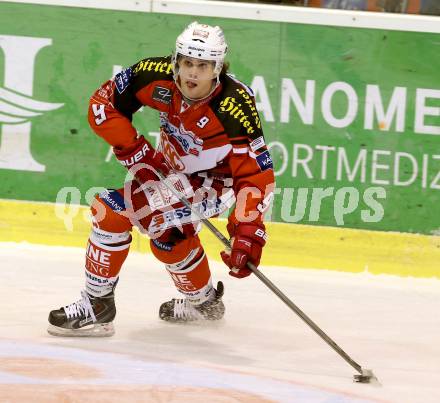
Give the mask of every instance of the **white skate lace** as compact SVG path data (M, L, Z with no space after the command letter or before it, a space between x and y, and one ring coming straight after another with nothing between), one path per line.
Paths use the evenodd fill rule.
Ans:
M177 319L199 319L203 318L203 315L193 306L185 299L175 299L174 302L174 317Z
M85 318L89 316L92 318L93 322L96 322L96 318L92 307L90 301L88 294L84 290L81 293L82 298L76 302L68 305L63 308L66 314L67 319L74 318L78 317L84 314Z

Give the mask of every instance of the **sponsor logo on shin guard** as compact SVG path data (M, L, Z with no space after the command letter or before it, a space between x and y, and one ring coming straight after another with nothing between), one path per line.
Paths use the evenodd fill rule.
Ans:
M109 275L110 263L110 259L111 253L103 251L99 249L89 242L86 253L86 268L89 272L106 277Z
M186 274L182 274L170 273L176 287L181 291L185 292L186 295L188 293L186 292L196 291L197 289L193 284L188 278ZM198 294L197 292L196 295Z
M85 275L86 273L87 280L89 280L100 285L106 285L110 283L110 279L108 278L99 277L95 276L88 271L86 269Z

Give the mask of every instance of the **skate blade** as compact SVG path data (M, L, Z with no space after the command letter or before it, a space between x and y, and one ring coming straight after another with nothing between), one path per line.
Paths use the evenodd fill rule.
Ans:
M212 317L208 318L201 316L203 317L197 318L185 318L163 317L158 317L163 321L169 323L181 325L193 325L200 326L211 325L214 323L222 323L223 321L223 317L213 318Z
M79 329L67 329L59 327L49 324L48 329L47 328L48 333L54 336L65 337L108 337L112 336L115 332L114 327L112 322L108 323L95 324Z

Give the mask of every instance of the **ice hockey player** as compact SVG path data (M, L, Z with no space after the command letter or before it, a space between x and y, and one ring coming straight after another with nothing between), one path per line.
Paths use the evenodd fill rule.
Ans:
M161 171L180 193L190 200L194 208L206 217L217 216L231 208L227 228L232 240L232 251L220 253L232 276L242 278L252 273L246 266L247 261L259 264L266 237L263 214L271 199L274 183L273 165L264 138L252 90L229 74L224 60L228 48L221 28L192 22L177 38L175 51L172 56L146 58L121 72L101 86L90 98L88 120L94 132L112 146L116 157L133 175L121 189L109 189L97 195L91 207L93 225L87 246L85 267L86 285L80 300L49 313L49 334L61 336L111 336L114 332L113 321L116 314L114 291L120 271L129 250L133 224L149 237L152 252L165 266L182 297L165 302L159 307L159 318L172 322L222 319L225 309L222 301L223 284L218 282L217 289L213 287L208 261L198 235L201 225L190 211L164 185L154 172ZM144 105L160 112L160 139L157 150L132 126L132 115Z

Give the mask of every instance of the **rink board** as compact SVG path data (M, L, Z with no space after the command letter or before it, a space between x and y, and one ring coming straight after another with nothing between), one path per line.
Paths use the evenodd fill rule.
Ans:
M133 64L142 58L171 53L176 36L195 18L223 26L230 50L231 72L254 89L267 143L273 159L278 188L271 216L272 221L322 226L341 226L360 229L435 234L440 225L432 216L440 216L440 160L437 154L440 144L440 55L438 51L439 33L432 24L434 18L391 16L361 13L332 13L328 11L248 5L234 6L225 2L127 2L126 7L115 1L66 2L60 4L85 4L91 8L54 6L49 5L0 2L0 85L10 92L0 94L0 115L17 123L10 124L1 116L0 169L0 198L55 202L64 186L77 186L80 204L87 204L86 196L91 186L121 187L126 172L114 158L108 145L92 133L86 118L89 97L99 85L122 68ZM159 123L156 111L145 108L134 116L135 127L155 145ZM47 103L42 111L29 110L32 100ZM349 199L355 206L342 217L338 216ZM23 95L21 110L12 102L15 95ZM326 192L326 196L315 203L313 192ZM294 214L302 202L307 207L303 213ZM122 10L95 8L99 4L107 8L118 7ZM260 20L256 20L255 10L259 10ZM41 114L27 119L33 113Z
M78 215L73 221L73 231L69 231L54 213L54 202L66 186L77 191L74 203L87 204L100 188L122 186L126 172L115 160L107 144L93 135L86 121L87 99L101 82L142 57L170 52L176 35L196 16L204 16L203 21L223 26L231 49L229 56L233 71L254 89L266 136L274 161L278 190L270 218L278 223L268 223L270 238L263 261L267 264L428 277L440 275L435 265L438 260L439 215L440 157L437 153L440 140L439 24L433 17L392 15L218 2L187 1L69 1L0 2L0 85L18 95L24 95L24 113L34 100L45 102L43 114L20 124L6 124L0 119L0 199L9 199L0 203L0 239L59 245L85 245L89 224ZM158 134L157 115L146 108L134 118L136 126L154 145ZM366 194L372 189L382 189L386 198L375 200L384 213L378 220L364 220L374 212L366 202ZM205 242L210 258L218 258L219 245L206 233ZM133 244L133 250L148 251L148 242L136 234ZM358 200L356 209L340 216L348 197ZM314 206L311 196L315 190L332 193ZM6 101L9 120L16 112ZM265 52L255 63L256 48ZM349 111L357 105L357 116L350 116ZM306 205L305 211L298 213L301 203ZM384 119L379 119L381 101ZM108 26L112 26L112 37L108 36ZM15 65L23 56L27 62ZM294 161L310 159L304 164Z
M440 277L438 266L440 259L440 237L410 234L300 225L268 223L269 242L264 250L262 264L267 265L333 270L349 272L366 272L374 274L386 274L417 277ZM49 203L35 203L19 201L0 200L0 242L26 242L49 245L76 246L86 246L91 224L87 221L88 208L77 206L67 211L64 207ZM219 260L220 244L205 228L200 235L209 259ZM135 229L131 250L142 252L149 252L149 240ZM226 220L212 220L226 235ZM62 218L70 215L72 219L62 220Z

